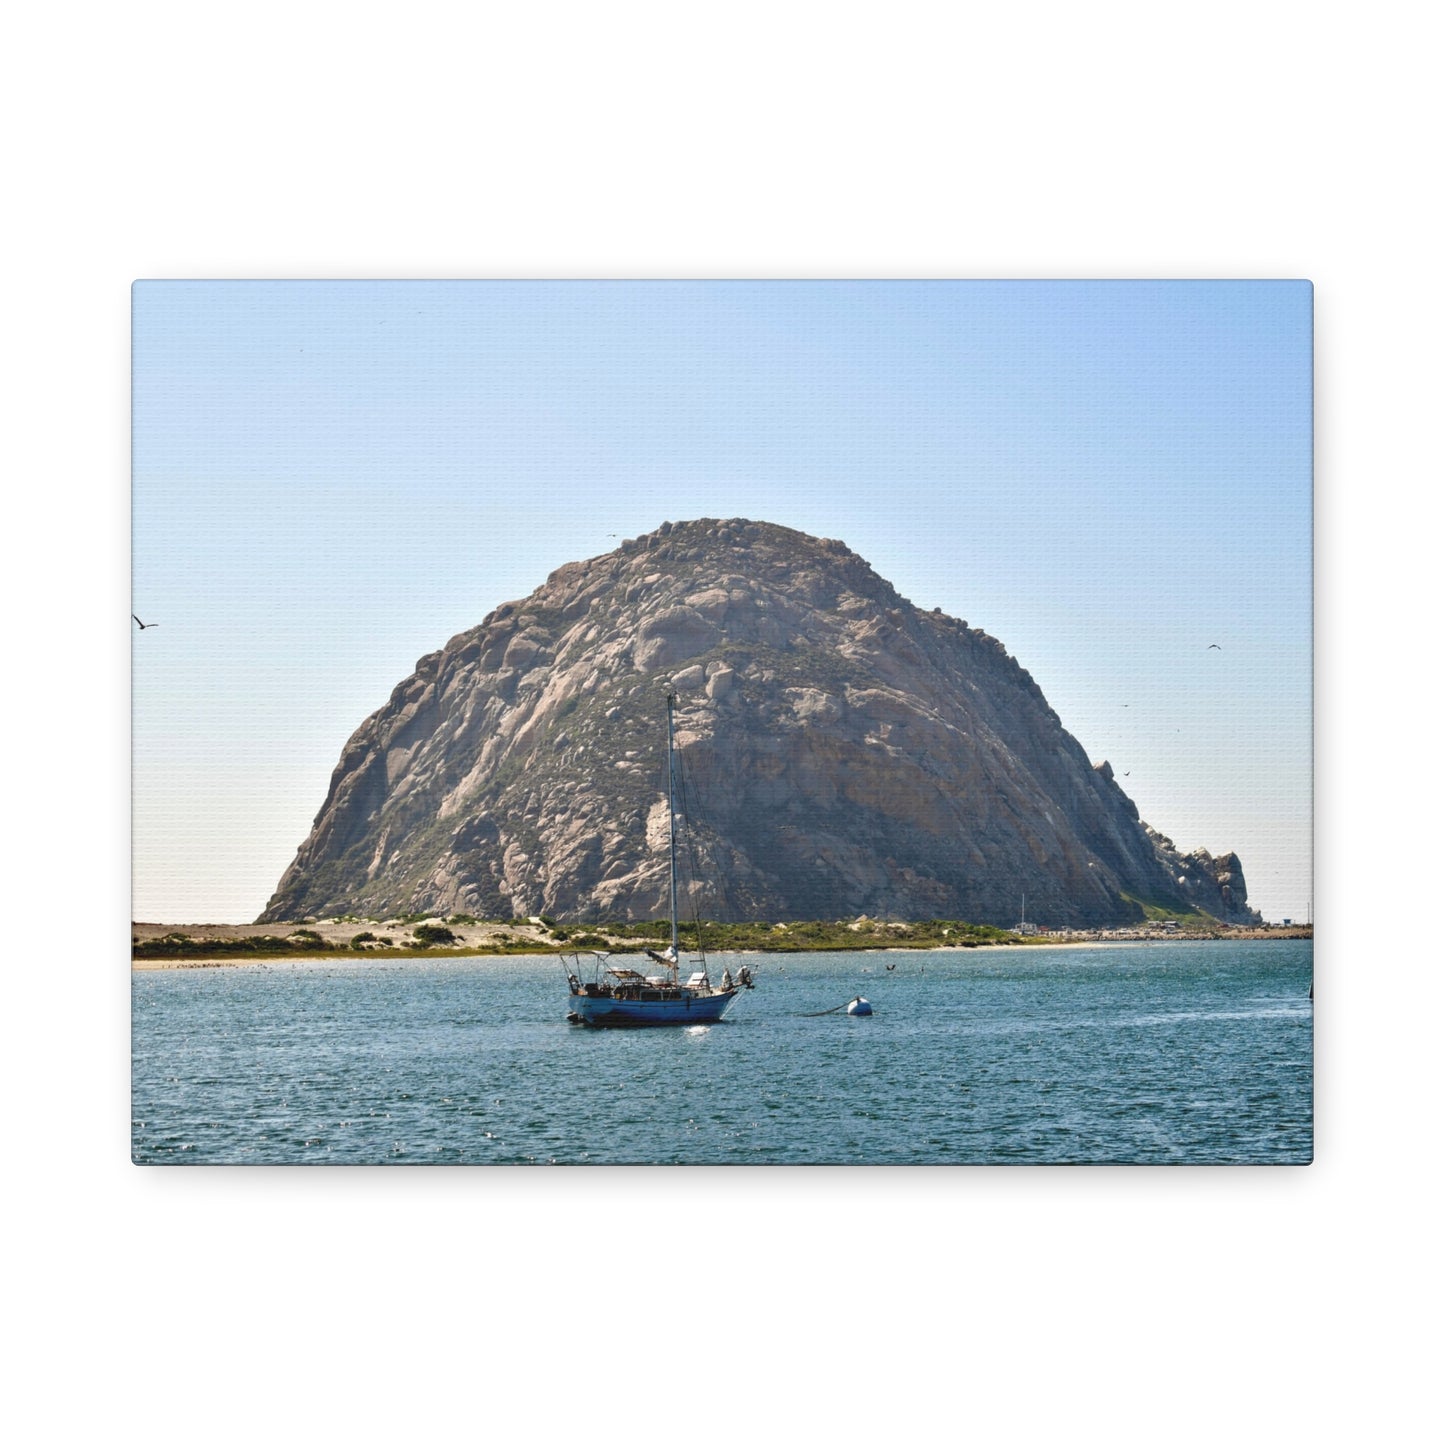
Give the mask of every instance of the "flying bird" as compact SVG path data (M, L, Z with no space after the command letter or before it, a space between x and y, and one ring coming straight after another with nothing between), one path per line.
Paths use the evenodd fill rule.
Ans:
M143 623L135 614L131 614L133 619L141 630L144 630L149 627L154 627L160 624L149 624Z
M1206 650L1222 650L1219 644L1210 644Z

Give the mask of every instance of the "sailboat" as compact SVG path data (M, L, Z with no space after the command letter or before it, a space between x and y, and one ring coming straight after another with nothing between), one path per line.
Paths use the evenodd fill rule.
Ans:
M581 953L569 956L567 974L571 1006L568 1022L597 1027L706 1024L720 1020L743 989L754 987L749 968L741 965L735 978L725 968L718 986L711 983L704 956L697 960L703 968L691 972L686 982L681 981L678 924L677 822L673 717L676 697L670 690L666 697L667 721L670 941L666 950L645 950L646 958L662 972L650 972L610 962L614 955L594 951L594 980L583 983Z

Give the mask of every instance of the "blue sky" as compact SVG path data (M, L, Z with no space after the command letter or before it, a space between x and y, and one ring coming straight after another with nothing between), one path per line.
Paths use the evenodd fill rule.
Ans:
M1311 904L1311 288L1304 282L140 282L134 290L133 598L137 614L162 626L134 637L134 917L162 922L246 921L258 913L312 822L345 739L424 655L560 566L670 520L745 515L844 540L920 607L939 607L1001 638L1094 759L1109 758L1144 818L1183 846L1240 852L1253 902L1269 917L1303 917Z

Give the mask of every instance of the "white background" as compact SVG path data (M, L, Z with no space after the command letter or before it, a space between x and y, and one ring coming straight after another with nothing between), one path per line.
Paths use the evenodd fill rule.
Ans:
M1435 649L1439 460L1438 89L1424 7L1387 3L1362 13L1273 4L1063 6L768 5L300 6L262 3L231 11L176 5L29 8L8 29L5 117L8 858L5 1099L12 1385L6 1412L25 1438L84 1440L126 1432L153 1440L489 1438L1172 1439L1414 1438L1427 1420L1440 1270L1434 1167L1440 966L1434 937ZM1309 276L1318 322L1318 1161L1308 1170L137 1170L127 1157L128 283L139 276ZM608 1249L627 1226L656 1229L656 1248Z

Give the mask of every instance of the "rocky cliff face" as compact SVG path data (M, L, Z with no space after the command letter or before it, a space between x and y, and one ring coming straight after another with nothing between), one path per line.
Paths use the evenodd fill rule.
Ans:
M631 919L666 915L665 690L677 690L676 739L692 795L699 911L720 918L948 917L1010 925L1025 894L1031 921L1078 925L1138 919L1141 901L1200 908L1230 922L1253 920L1238 859L1179 852L1142 822L1105 762L1094 768L1029 677L996 640L952 617L918 611L843 544L756 522L704 520L664 526L608 555L561 567L528 599L506 604L419 664L346 744L320 815L261 918L423 912Z

